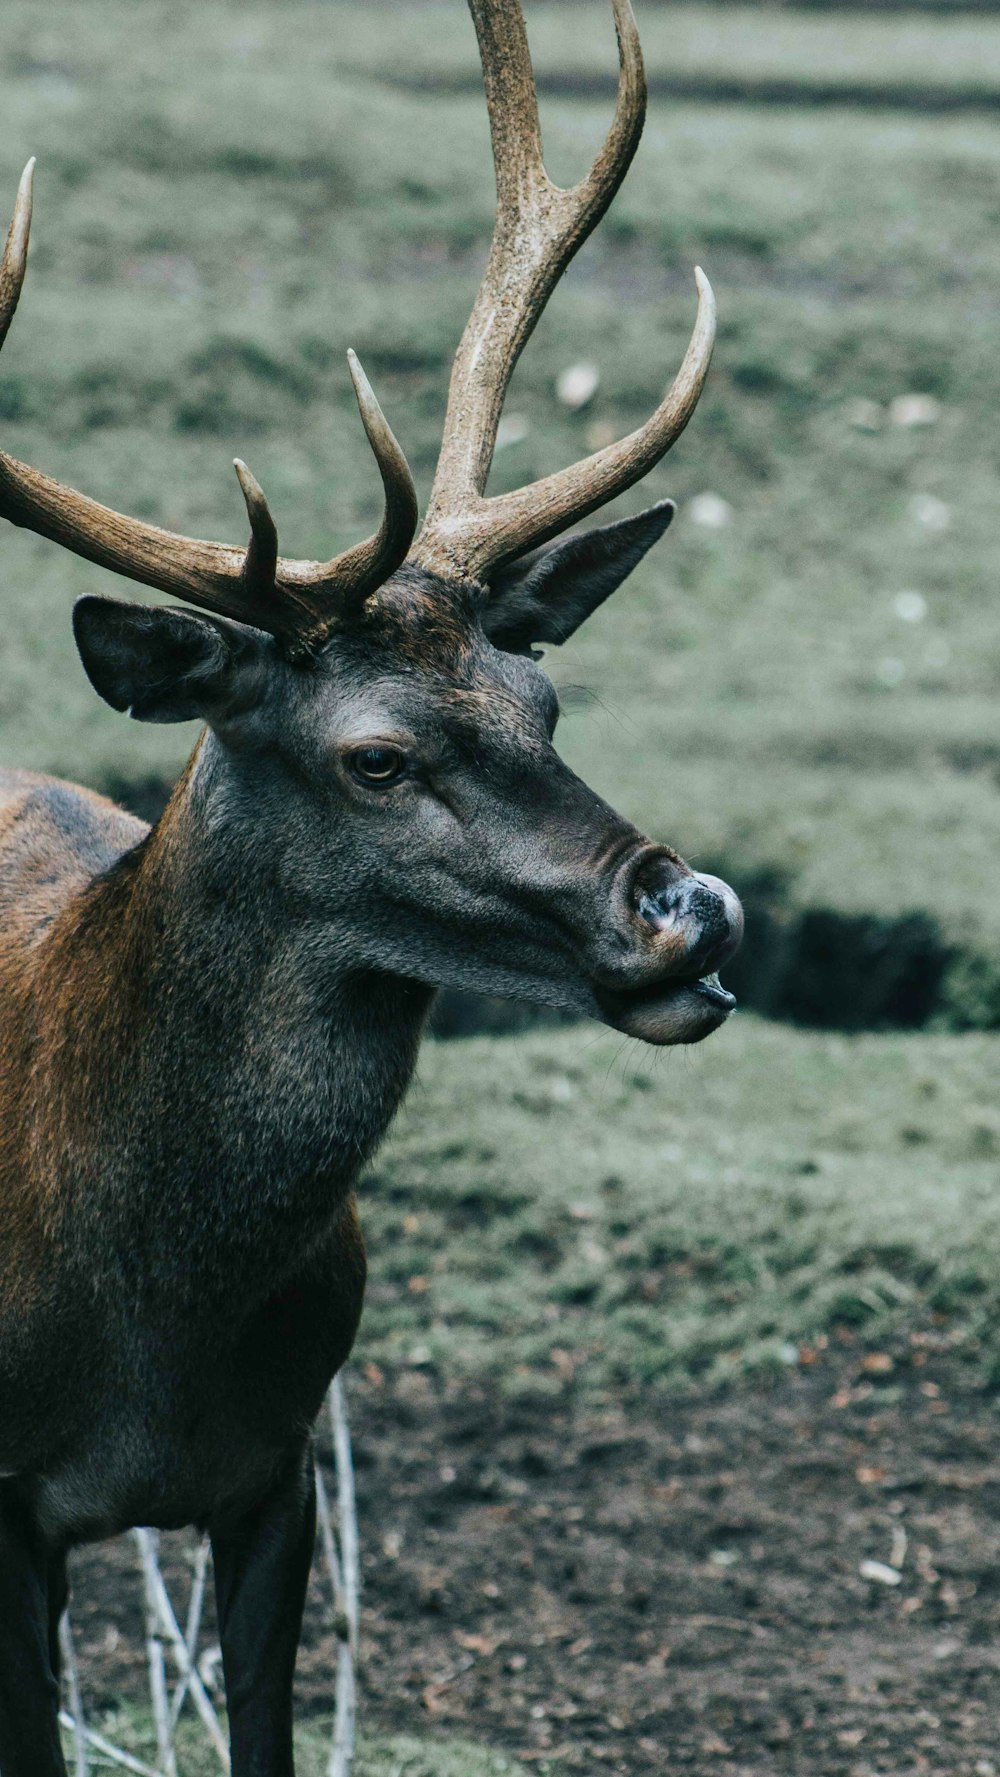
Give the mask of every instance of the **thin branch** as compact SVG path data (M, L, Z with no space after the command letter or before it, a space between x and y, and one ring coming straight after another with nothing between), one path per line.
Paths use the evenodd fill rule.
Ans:
M182 1677L187 1680L192 1700L219 1758L223 1770L229 1772L230 1764L227 1740L220 1726L216 1712L190 1656L171 1604L154 1552L144 1558L144 1574L148 1590L153 1599L160 1623L168 1638L174 1660ZM137 1537L148 1537L148 1532L136 1531Z
M88 1764L86 1730L77 1662L68 1611L64 1610L59 1625L59 1646L69 1699L72 1718L75 1756L75 1777L88 1777Z
M327 1777L352 1777L354 1761L356 1709L356 1694L353 1656L349 1642L340 1641L338 1645L334 1738L327 1770Z
M338 1527L343 1570L345 1603L352 1655L357 1659L358 1647L360 1585L360 1555L353 1462L345 1393L341 1377L337 1375L332 1382L329 1399L338 1485Z
M208 1537L202 1537L196 1555L185 1630L185 1641L190 1667L196 1669L196 1653L205 1596L210 1545ZM175 1688L171 1704L171 1723L174 1731L189 1688L189 1673L183 1673Z
M315 1477L317 1517L321 1543L331 1585L335 1625L340 1639L349 1639L349 1623L344 1592L342 1569L337 1550L327 1490L321 1469L317 1464Z
M139 1552L144 1585L146 1644L150 1688L157 1743L157 1757L162 1777L178 1777L169 1712L169 1702L159 1610L154 1577L158 1575L157 1552L158 1537L155 1532L138 1527L132 1534Z
M158 1771L130 1754L115 1746L98 1733L86 1727L84 1734L85 1741L103 1758L134 1774L134 1777L162 1777L162 1772ZM68 1731L75 1732L74 1718L66 1710L59 1713L59 1724Z

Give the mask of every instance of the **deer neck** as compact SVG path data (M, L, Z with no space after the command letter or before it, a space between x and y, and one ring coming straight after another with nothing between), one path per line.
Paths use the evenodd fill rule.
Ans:
M72 1020L82 1026L77 1051L93 1075L84 1098L91 1108L86 1142L102 1146L94 1175L106 1179L111 1154L115 1198L170 1222L170 1239L184 1244L188 1227L248 1245L280 1239L289 1254L335 1214L384 1132L410 1079L431 994L420 985L355 965L348 920L320 923L295 903L287 885L288 861L271 849L261 822L243 818L210 743L197 753L162 819L137 849L91 886L61 933L61 962L86 985ZM89 988L100 977L100 996Z

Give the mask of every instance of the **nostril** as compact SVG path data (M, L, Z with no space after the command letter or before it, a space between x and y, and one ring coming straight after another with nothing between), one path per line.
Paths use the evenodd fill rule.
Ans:
M642 918L659 930L679 921L694 923L699 929L699 943L707 946L724 940L729 934L729 923L725 904L721 898L692 877L687 877L654 891L645 888L639 893L638 910Z
M688 910L688 903L683 884L677 883L655 889L639 888L637 906L641 917L653 926L660 928L676 919L685 917Z
M743 916L738 897L721 878L676 869L670 860L660 857L646 862L633 883L633 905L642 919L661 939L679 942L683 948L683 967L697 973L721 967L738 950L743 934Z
M694 880L686 869L677 867L670 857L659 853L645 859L631 883L631 899L633 907L644 920L655 927L660 928L686 915L686 897Z

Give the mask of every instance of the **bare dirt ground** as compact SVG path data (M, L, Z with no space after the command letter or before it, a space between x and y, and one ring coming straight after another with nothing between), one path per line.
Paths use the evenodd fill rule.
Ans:
M939 1332L925 1332L886 1352L834 1341L773 1386L707 1399L610 1402L596 1409L575 1401L568 1356L564 1391L546 1403L510 1403L449 1389L423 1370L352 1375L351 1397L365 1566L362 1715L370 1728L461 1734L568 1772L661 1773L675 1770L721 1777L793 1772L799 1777L991 1776L1000 1763L1000 1413L969 1365ZM85 1552L76 1560L76 1624L92 1701L143 1691L139 1601L127 1542ZM311 1596L300 1670L301 1711L329 1711L334 1645L321 1586Z

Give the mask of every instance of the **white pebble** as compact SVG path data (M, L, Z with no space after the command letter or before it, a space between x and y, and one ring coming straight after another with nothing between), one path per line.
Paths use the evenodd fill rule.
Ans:
M693 522L705 528L718 529L726 527L731 521L733 509L725 499L713 492L706 491L692 498L688 503L688 512Z
M893 606L897 616L905 622L914 623L922 621L927 613L927 602L924 596L918 591L905 590L896 594L893 601Z
M922 528L939 535L948 529L951 521L951 511L949 506L935 495L920 493L912 496L909 503L909 514Z
M876 668L876 675L881 684L889 688L894 688L900 684L905 677L905 666L903 661L897 657L884 657L878 661Z
M891 402L889 410L891 419L894 424L905 428L924 427L933 425L940 419L941 405L935 397L924 393L909 393L898 397Z
M591 362L579 362L568 367L559 374L556 380L556 394L562 404L573 410L582 408L592 399L599 385L600 375L598 367Z

